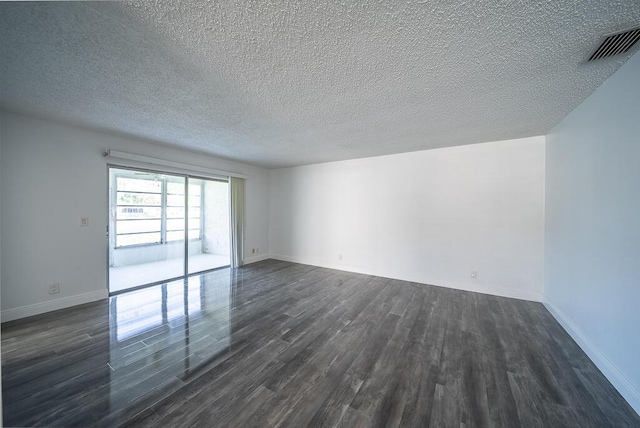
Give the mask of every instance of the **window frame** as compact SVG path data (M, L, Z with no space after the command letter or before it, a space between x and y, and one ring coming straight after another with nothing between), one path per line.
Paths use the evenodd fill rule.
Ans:
M111 183L113 194L113 207L116 212L113 221L114 235L113 250L132 248L156 246L182 242L186 241L193 242L202 240L204 231L204 222L202 221L204 214L203 197L204 199L204 182L199 182L200 192L199 217L191 217L190 214L195 207L189 205L189 189L192 184L189 182L190 176L173 175L161 172L149 171L138 169L131 169L129 173L122 173L129 168L113 167L121 171L114 172ZM124 233L118 233L118 223L117 214L120 208L160 208L161 213L160 222L160 231L155 231ZM170 183L172 177L184 180L186 190L186 194L183 194L184 200L184 216L182 219L187 221L186 228L181 230L185 232L182 239L170 240L167 239L167 232L181 231L179 230L167 230L167 210L172 207L168 205L168 195L179 195L168 192L168 183ZM160 181L161 185L160 193L131 191L119 190L117 185L119 177L138 180ZM160 205L135 205L118 204L118 192L160 195L161 200ZM125 245L118 245L118 236L135 235L160 232L160 242L155 242ZM135 172L142 172L152 174L156 173L165 176L157 179L135 176ZM198 228L189 228L189 219L200 219ZM198 237L189 239L189 232L192 230L198 230ZM124 221L158 220L158 218L150 219L127 219Z

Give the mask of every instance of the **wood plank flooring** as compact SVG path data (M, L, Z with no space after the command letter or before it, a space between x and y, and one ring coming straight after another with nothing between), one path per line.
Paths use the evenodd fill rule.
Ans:
M106 300L2 325L2 363L5 426L276 426L299 427L309 426L558 427L640 426L639 417L541 304L277 261L269 260L235 270L224 269L181 281L116 296Z

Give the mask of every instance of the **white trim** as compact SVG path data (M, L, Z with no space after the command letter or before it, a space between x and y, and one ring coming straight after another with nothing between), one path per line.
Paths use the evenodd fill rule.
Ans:
M109 149L104 152L104 157L110 157L153 165L158 165L178 169L188 173L194 173L194 172L207 174L212 176L231 177L235 177L247 179L248 176L238 173L214 169L172 161L134 154Z
M640 392L595 345L570 318L566 315L543 294L543 303L548 310L580 347L635 411L640 415Z
M389 278L412 282L421 284L437 286L498 296L537 302L542 302L542 296L541 292L534 292L509 288L485 283L473 283L454 281L439 279L427 280L423 278L403 276L391 276L383 272L376 272L358 267L335 263L328 263L317 260L303 258L276 254L271 254L269 258L285 261L310 265L326 268L356 273Z
M261 255L253 256L244 258L244 265L254 263L272 258L270 254L263 254Z
M78 305L108 298L108 290L104 290L96 291L58 299L6 310L2 310L1 315L1 321L5 322L28 317L41 314Z

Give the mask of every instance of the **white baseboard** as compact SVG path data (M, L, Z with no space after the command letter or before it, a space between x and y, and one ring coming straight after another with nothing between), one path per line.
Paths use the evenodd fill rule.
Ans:
M640 415L640 392L594 344L581 330L576 324L557 307L543 294L543 304L581 348L598 368L636 412Z
M3 310L1 314L1 322L11 321L61 309L108 298L108 290L104 290L96 291L34 304L21 307ZM249 264L254 263L271 258L269 254L262 254L256 256L245 258L245 264Z
M428 279L397 275L393 276L382 272L376 272L361 268L342 264L324 263L317 260L310 260L303 258L275 254L271 254L270 258L296 263L311 265L320 267L388 278L455 289L511 298L538 302L542 301L542 293L504 287L483 283L473 283L461 282L438 279L430 280Z
M66 308L82 304L105 299L108 297L108 291L106 289L67 297L58 299L10 309L2 310L1 315L1 321L6 322L44 313Z
M245 258L244 263L245 265L249 264L254 263L272 258L271 255L267 254L256 255L258 256L247 257Z

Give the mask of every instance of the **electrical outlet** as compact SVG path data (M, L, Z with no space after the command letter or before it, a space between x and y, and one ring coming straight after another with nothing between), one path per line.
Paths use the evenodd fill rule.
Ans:
M471 278L473 279L477 279L477 271L472 271L471 274Z
M88 227L89 225L89 217L81 217L80 227Z
M259 248L256 248L256 252L255 250L256 254L259 254Z
M54 283L49 286L49 293L50 295L59 293L60 289L60 287L59 283Z
M343 255L341 254L338 255L338 260L341 261L343 260Z

